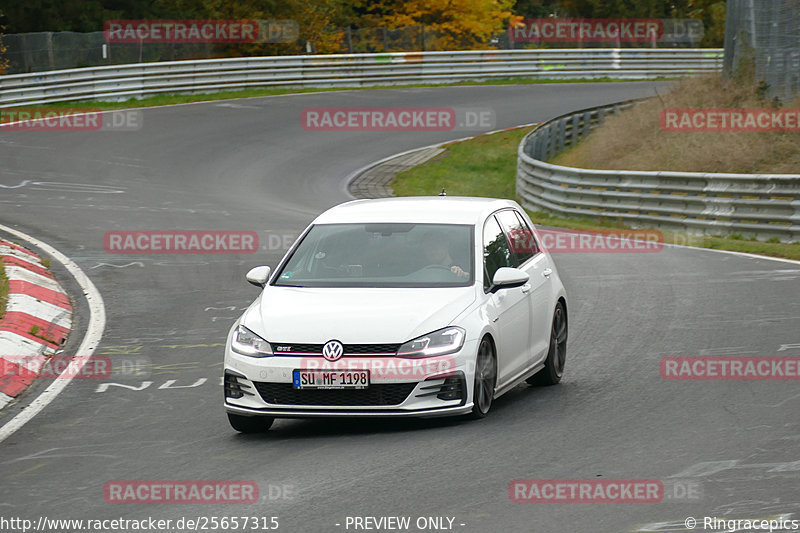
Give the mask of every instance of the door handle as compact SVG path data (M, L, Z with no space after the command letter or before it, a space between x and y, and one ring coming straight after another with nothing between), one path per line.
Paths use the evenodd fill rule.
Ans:
M542 275L547 278L549 278L552 273L552 269L548 268L547 268L542 271Z
M521 291L523 294L527 294L530 290L531 289L531 285L526 283L522 286L521 287Z

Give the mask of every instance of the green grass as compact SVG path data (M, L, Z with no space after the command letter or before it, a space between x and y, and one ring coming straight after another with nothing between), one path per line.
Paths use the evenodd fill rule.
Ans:
M0 259L0 319L5 315L9 294L9 284L8 279L5 273L5 269L3 265L2 259Z
M444 186L450 196L473 196L517 199L515 192L517 149L521 139L533 128L527 127L482 136L448 145L445 152L424 164L400 173L392 185L396 196L437 195ZM741 235L735 234L728 237L696 236L661 229L665 242L714 249L727 250L800 260L800 242L792 244L779 243L773 238L766 242L743 239ZM612 228L630 228L620 219L605 217L565 217L543 212L528 212L536 225L579 230L594 230Z
M59 344L57 341L46 336L46 332L42 332L41 328L37 325L33 325L30 330L29 333L34 336L41 339L54 344Z
M520 128L491 135L479 136L472 140L449 145L444 153L424 164L401 173L393 184L394 191L398 196L429 195L439 194L444 186L448 195L465 196L484 196L506 198L515 198L515 185L514 178L516 165L515 148L520 142L522 138L531 128Z
M146 97L141 99L131 98L123 102L85 101L60 102L34 106L58 109L82 107L89 107L101 110L110 110L160 106L245 98L316 92L323 92L426 87L459 86L505 85L570 83L591 82L595 83L600 82L607 83L632 81L603 78L594 80L584 79L553 79L505 78L480 82L476 81L459 82L448 84L419 84L388 86L327 88L262 88L226 91L204 94L166 94ZM0 116L0 123L9 121Z

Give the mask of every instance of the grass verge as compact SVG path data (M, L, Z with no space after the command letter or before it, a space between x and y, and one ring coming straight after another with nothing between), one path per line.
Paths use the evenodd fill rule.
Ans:
M532 128L520 128L489 135L482 135L470 140L447 145L445 152L424 164L402 172L392 185L395 194L399 196L430 195L439 194L444 186L449 195L466 196L486 196L504 198L515 198L516 149L522 138Z
M450 196L474 196L517 199L515 194L517 149L521 139L532 129L528 127L495 133L448 145L445 152L423 164L400 173L392 185L396 196L437 195L444 186ZM679 232L661 230L667 243L677 243L697 247L734 251L800 260L800 243L788 244L747 240L735 235L728 237L694 236ZM622 220L613 218L565 217L542 212L528 212L536 225L588 231L609 228L629 228Z
M684 80L667 93L643 102L608 119L588 137L570 149L558 155L552 162L564 166L610 170L653 170L722 173L740 173L797 174L800 167L800 131L733 132L729 131L703 132L679 131L666 131L662 128L661 115L663 110L726 109L772 109L781 107L780 103L768 98L766 85L756 82L751 68L746 66L730 79L725 79L717 74ZM799 99L786 105L793 110L800 107Z
M9 294L9 284L8 279L5 273L5 270L2 259L0 259L0 318L2 318L5 314L7 306Z
M501 79L482 81L469 81L446 84L422 84L364 87L320 88L269 88L237 90L203 94L167 94L151 96L140 99L133 98L120 102L109 102L88 100L84 101L60 102L34 106L38 108L71 109L88 107L101 110L110 110L160 106L234 99L304 93L384 89L397 89L423 87L503 85L540 84L595 82L611 83L616 82L626 82L632 80L619 80L608 78L601 78L596 80L582 79L553 79L506 78ZM12 120L0 114L0 124ZM665 80L670 78L658 78ZM8 110L13 111L13 107Z

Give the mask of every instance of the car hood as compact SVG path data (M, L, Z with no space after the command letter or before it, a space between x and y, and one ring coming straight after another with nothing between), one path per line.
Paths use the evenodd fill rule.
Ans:
M262 293L258 302L247 310L242 321L244 325L270 342L283 343L324 343L333 339L346 343L402 343L435 330L448 326L456 316L467 308L475 299L475 286L452 288L306 288L268 286Z

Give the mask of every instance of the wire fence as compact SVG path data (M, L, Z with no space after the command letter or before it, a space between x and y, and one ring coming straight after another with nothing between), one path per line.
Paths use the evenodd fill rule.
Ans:
M44 32L3 35L3 44L8 48L4 56L9 62L8 74L46 71L51 70L134 63L189 59L214 58L214 44L208 43L107 43L103 31L87 33L67 32Z
M338 28L326 32L325 38L327 45L324 50L319 50L315 42L296 42L279 45L268 43L229 44L221 43L159 43L137 42L131 43L107 42L104 32L79 33L75 32L44 32L2 35L2 41L8 50L2 55L8 62L7 74L27 73L63 69L149 62L256 56L291 55L299 53L360 53L422 51L445 51L453 48L454 44L448 36L423 25L392 29L383 27L356 29ZM495 37L483 47L493 47L499 41Z
M333 33L337 35L340 45L338 52L347 53L366 53L404 51L444 51L441 41L442 35L423 25L417 25L394 29L389 29L385 27L380 27L356 29L347 28L334 30Z
M234 57L263 56L329 53L364 53L442 51L478 49L579 48L621 48L642 47L641 43L612 42L538 43L514 42L506 31L482 40L434 30L431 26L421 24L394 29L381 27L354 29L348 28L334 28L324 33L324 44L299 40L285 44L263 43L229 44L221 43L188 43L108 42L103 31L87 33L65 32L44 32L2 35L2 40L7 49L3 57L9 62L6 74L32 73L52 70L161 61L211 59ZM659 48L693 48L697 46L700 35L689 39L682 35L656 43L645 43L646 47Z
M800 2L796 0L728 0L725 36L725 52L724 71L729 75L749 61L754 61L756 77L767 85L768 94L789 103L800 91Z

